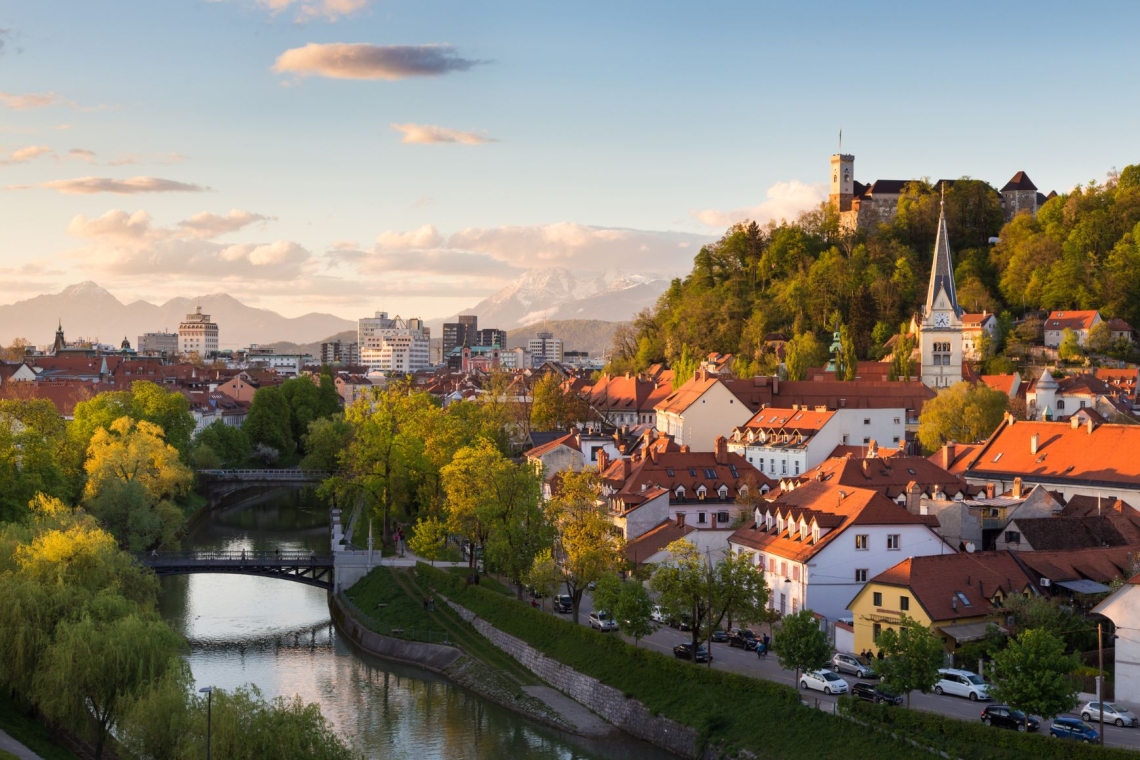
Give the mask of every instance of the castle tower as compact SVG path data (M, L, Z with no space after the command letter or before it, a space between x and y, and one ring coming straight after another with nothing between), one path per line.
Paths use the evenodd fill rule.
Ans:
M838 153L831 156L831 179L829 201L833 209L842 212L851 211L854 194L854 172L853 167L854 155Z
M1030 411L1034 418L1043 421L1051 421L1056 415L1056 397L1059 387L1047 368L1043 370L1034 388L1035 396L1034 409Z
M943 201L942 205L927 296L919 330L919 345L921 353L921 376L924 383L933 388L945 388L962 380L962 331L961 312L957 303L953 272L953 263L949 246Z

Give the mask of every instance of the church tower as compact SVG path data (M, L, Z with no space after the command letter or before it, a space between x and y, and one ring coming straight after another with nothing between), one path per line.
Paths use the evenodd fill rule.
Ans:
M962 380L962 330L961 311L958 306L953 275L953 264L950 252L943 200L940 211L940 216L928 291L919 331L919 345L921 353L921 378L927 386L938 389L950 386Z
M838 153L831 156L831 179L829 200L832 208L840 212L851 211L854 194L854 173L853 169L854 155Z

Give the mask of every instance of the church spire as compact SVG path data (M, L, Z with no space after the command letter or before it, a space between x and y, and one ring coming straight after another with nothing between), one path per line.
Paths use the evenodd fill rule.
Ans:
M944 204L945 188L943 184L940 206L940 216L933 261L925 306L924 317L928 319L935 307L940 290L944 292L949 305L956 316L961 314L956 297L956 291L953 275L953 264L949 246Z

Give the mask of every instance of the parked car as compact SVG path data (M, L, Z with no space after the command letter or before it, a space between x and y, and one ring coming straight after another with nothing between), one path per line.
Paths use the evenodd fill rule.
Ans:
M981 713L981 721L986 725L1015 730L1023 732L1026 730L1026 722L1028 723L1028 731L1035 732L1039 729L1039 720L1031 716L1026 720L1026 715L1021 711L1012 709L1006 705L988 705Z
M755 650L759 641L755 634L749 629L745 628L733 628L728 635L728 643L730 647L738 647L743 648L747 651Z
M675 657L681 659L689 659L699 663L703 663L711 661L712 657L703 645L698 644L694 657L692 644L688 642L676 645L673 649Z
M572 612L573 606L571 596L564 594L555 597L553 604L556 612L562 613L566 614Z
M612 631L617 630L617 623L607 612L594 610L589 614L589 623L591 627L603 632Z
M1136 715L1126 708L1114 703L1104 702L1104 722L1114 724L1120 727L1135 727L1138 723ZM1081 716L1084 721L1100 722L1100 702L1093 701L1086 704L1081 711Z
M968 698L972 701L985 700L990 700L987 684L976 674L970 671L959 669L948 668L939 670L940 679L934 686L935 693L940 695L945 694Z
M1054 737L1074 740L1086 743L1099 743L1099 732L1087 723L1077 718L1056 717L1050 727L1050 735Z
M655 605L651 614L651 620L656 623L661 624L665 624L667 621L667 615L661 606Z
M884 703L890 705L901 705L903 701L903 697L894 693L880 685L862 682L858 682L851 687L852 696L856 698L875 703L875 704Z
M830 670L826 669L813 671L808 671L802 674L800 682L800 688L818 690L828 694L846 694L849 690L847 682Z
M715 643L726 643L728 639L727 633L721 629L714 629L711 635L711 641Z
M860 655L848 653L836 653L832 659L832 669L838 673L847 673L855 675L860 679L877 677L877 674L869 660Z
M682 631L688 631L692 630L692 621L690 615L680 615L682 616L671 617L668 622L671 627L676 628Z

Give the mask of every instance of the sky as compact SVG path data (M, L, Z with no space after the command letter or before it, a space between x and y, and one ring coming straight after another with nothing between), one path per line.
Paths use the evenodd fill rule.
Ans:
M126 302L223 292L292 317L315 310L355 319L378 310L433 319L468 308L530 268L560 266L577 273L678 275L688 271L694 253L738 220L792 218L826 198L829 156L837 150L840 129L859 181L972 176L999 186L1024 169L1041 190L1062 192L1140 160L1140 47L1135 42L1140 3L671 2L389 2L385 0L185 0L0 2L0 303L10 303L91 279Z

